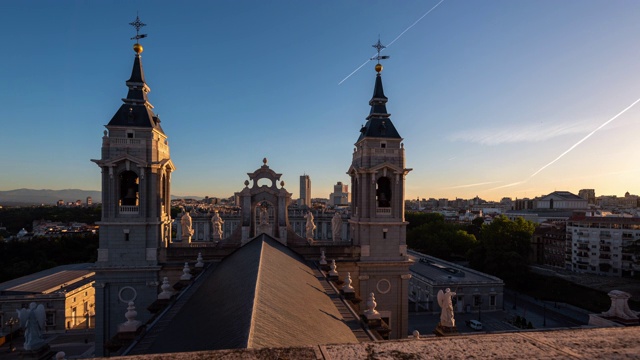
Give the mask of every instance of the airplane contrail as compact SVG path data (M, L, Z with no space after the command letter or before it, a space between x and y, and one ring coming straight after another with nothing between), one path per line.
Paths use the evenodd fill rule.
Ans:
M524 180L501 186L489 190L494 190L517 185L527 182L530 180L542 171L556 162L582 143L593 135L598 131L616 119L634 106L640 101L640 97L638 99L614 116L605 122L585 136L573 145L568 149L562 153L553 160L543 166Z
M461 185L449 187L442 188L445 189L453 189L466 188L480 186L484 185L493 184L501 182L502 181L492 181L488 182L484 182L471 184Z
M443 2L446 0L440 0L439 2L424 14L417 20L403 31L387 45L385 46L388 47L390 46L409 30L413 27L419 22L426 16L436 8ZM359 70L370 61L373 59L369 59L366 61L357 68L338 83L338 85L340 85ZM373 55L374 57L377 53Z
M610 119L602 124L597 128L588 134L556 158L547 164L542 167L536 172L529 176L528 180L532 178L549 166L553 164L590 137L605 126L607 125L623 114L639 102L640 102L640 98L627 107Z

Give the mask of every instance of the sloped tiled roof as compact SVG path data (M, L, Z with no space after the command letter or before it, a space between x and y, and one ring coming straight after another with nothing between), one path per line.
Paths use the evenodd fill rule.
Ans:
M63 265L22 277L2 283L0 283L0 293L5 294L13 293L30 294L45 294L57 291L62 289L67 290L74 288L74 285L82 284L93 280L94 272L89 269L94 264L86 263L78 264Z
M167 331L155 335L155 341L148 349L147 353L159 353L224 349L302 346L329 343L357 343L357 339L346 323L313 271L298 254L270 237L263 234L225 258L212 273L203 279L199 288L187 301L174 318Z
M585 199L568 191L555 191L553 192L540 198L540 200L544 200L551 197L556 197L560 198L564 200L582 200L586 201Z

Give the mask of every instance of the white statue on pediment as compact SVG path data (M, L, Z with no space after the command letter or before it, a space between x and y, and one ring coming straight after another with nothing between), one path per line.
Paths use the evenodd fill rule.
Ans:
M214 215L211 220L212 225L213 237L214 240L218 240L222 239L223 231L222 226L224 222L219 215L218 210L215 210Z
M306 227L305 225L306 233L306 238L309 239L313 239L313 232L316 228L316 226L314 222L314 217L310 210L305 216L306 222Z
M450 328L454 328L455 326L454 312L452 298L457 294L451 291L449 287L443 292L441 289L437 294L438 303L441 308L440 325L446 327Z

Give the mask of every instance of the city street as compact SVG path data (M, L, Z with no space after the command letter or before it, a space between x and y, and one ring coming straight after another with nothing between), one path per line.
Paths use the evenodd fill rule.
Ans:
M545 329L582 326L588 324L588 312L563 303L545 302L539 301L525 295L507 291L505 295L504 310L489 312L483 312L455 313L456 325L460 333L467 333L480 332L467 326L465 321L474 319L482 321L484 332L508 331L515 331L520 330L510 323L518 316L526 318L527 322L531 322L534 329ZM409 335L416 329L423 335L432 334L439 321L439 313L409 312Z

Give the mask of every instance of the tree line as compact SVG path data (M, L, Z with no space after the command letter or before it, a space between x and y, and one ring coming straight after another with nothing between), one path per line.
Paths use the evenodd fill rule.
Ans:
M89 224L93 224L101 219L101 205L93 207L68 207L46 206L20 207L12 207L0 209L0 226L6 227L6 231L10 234L15 234L23 228L28 230L32 230L32 225L34 220L46 220L65 223L72 222L77 222Z
M446 222L443 216L437 213L425 213L407 212L406 219L409 223L407 230L407 246L414 250L449 261L466 261L471 268L499 277L512 287L518 287L526 280L531 250L531 238L535 228L535 224L522 218L511 220L503 215L496 216L490 224L484 224L484 218L477 218L470 224L462 224Z
M99 238L98 234L85 233L77 234L66 234L60 237L51 237L45 236L11 241L7 241L8 237L15 234L22 228L32 231L33 220L46 220L65 223L78 222L92 225L101 218L101 207L71 207L35 206L33 207L0 208L0 224L7 229L0 234L0 283L9 280L61 265L77 263L87 263L96 261Z
M27 240L0 241L0 283L9 280L61 265L96 262L99 239L98 234L76 234L59 237L34 237Z

